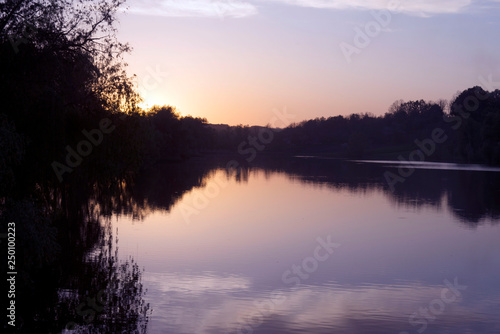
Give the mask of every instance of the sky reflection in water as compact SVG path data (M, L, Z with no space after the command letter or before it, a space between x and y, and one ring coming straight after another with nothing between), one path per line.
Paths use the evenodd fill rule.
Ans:
M170 212L158 211L148 214L142 222L121 216L115 224L119 232L121 256L132 255L145 270L143 281L148 290L146 298L154 309L148 333L249 333L252 327L254 333L416 333L421 330L426 333L500 333L500 242L500 230L496 216L483 218L473 227L462 223L454 208L448 204L451 194L443 194L439 204L419 198L400 200L403 195L389 195L379 180L366 187L342 186L342 182L332 185L330 176L319 173L299 174L254 167L240 180L220 169L208 174L204 186L187 191L171 208ZM301 266L305 258L313 257L319 239L329 237L340 246L324 261L317 261L317 269L297 275L292 272L293 265ZM455 279L466 288L460 290L453 302L441 302L446 280L453 283ZM435 316L425 319L421 310L434 306ZM194 214L186 214L186 208L196 209ZM201 195L208 199L207 203L198 202Z

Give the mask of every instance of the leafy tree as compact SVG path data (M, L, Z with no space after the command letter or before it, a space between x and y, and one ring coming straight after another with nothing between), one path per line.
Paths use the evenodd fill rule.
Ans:
M56 178L50 164L64 157L66 145L72 146L82 140L82 130L97 128L100 121L114 114L133 114L139 111L137 104L140 99L134 89L133 80L126 75L122 55L130 50L129 46L116 40L114 24L116 12L124 1L120 0L92 1L86 0L73 1L69 0L7 0L0 5L0 89L4 95L3 104L4 113L13 121L17 130L27 138L26 158L19 172L29 177L23 178L27 187L37 182ZM115 149L107 158L112 161L125 158L116 154L125 150ZM86 163L98 161L103 156L95 153ZM114 122L132 126L130 121L122 122L113 117ZM94 151L105 151L104 146ZM125 140L121 145L130 144Z

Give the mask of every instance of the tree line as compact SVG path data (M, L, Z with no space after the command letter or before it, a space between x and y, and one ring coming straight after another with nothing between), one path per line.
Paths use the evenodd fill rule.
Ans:
M419 148L418 143L433 137L433 131L443 131L443 142L437 144L427 160L472 163L500 164L500 90L489 92L478 86L459 92L449 103L444 100L433 102L421 100L407 102L400 100L394 102L383 116L375 116L371 114L353 114L349 116L336 116L328 118L318 118L291 125L279 133L275 149L286 150L296 153L309 153L328 154L340 157L355 158L386 158L395 159L399 156Z

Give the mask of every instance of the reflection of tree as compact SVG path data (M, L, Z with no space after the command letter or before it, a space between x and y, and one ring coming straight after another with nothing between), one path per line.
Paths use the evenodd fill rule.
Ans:
M424 205L439 207L446 204L451 212L462 222L471 226L475 226L485 220L490 220L495 223L499 223L500 213L500 194L498 190L500 187L500 175L497 173L468 171L464 170L458 171L432 170L416 170L414 174L406 180L403 184L399 184L394 193L387 191L387 193L395 202L418 207Z
M60 216L51 221L45 215L44 211L29 201L16 201L10 200L1 208L0 217L3 226L5 222L12 221L16 222L16 262L18 274L16 280L16 328L18 333L60 333L62 329L78 329L77 333L145 333L148 319L149 307L143 300L144 293L141 281L141 272L133 259L118 261L118 247L113 248L113 237L109 225L103 225L101 218L90 215L85 216L75 212L67 216Z
M29 200L20 200L6 199L0 206L0 219L1 233L7 232L7 222L16 222L16 255L15 268L17 273L16 280L16 292L15 296L16 306L16 327L19 333L47 332L46 323L34 326L35 319L52 319L53 306L57 299L55 292L57 281L52 275L53 273L49 268L55 265L56 260L61 253L61 249L57 241L57 231L43 215L43 211ZM1 261L3 273L7 273L7 261ZM2 249L6 250L4 240L2 240ZM5 299L1 306L5 305Z
M12 221L17 222L18 265L17 321L19 333L59 333L63 328L75 326L80 332L133 333L136 327L140 333L146 330L148 306L144 305L140 271L132 259L118 264L116 253L112 254L111 234L102 223L111 215L125 214L140 218L154 210L168 210L189 189L203 186L207 176L219 162L207 162L203 164L194 160L183 164L164 164L137 177L127 174L121 177L115 177L82 167L77 170L78 176L59 184L40 182L32 192L28 189L18 197L0 199L0 219L2 232L6 232L6 223ZM104 294L110 301L98 312L86 306L79 308L88 299L100 298Z
M485 218L489 218L493 220L500 221L500 175L497 173L470 173L459 171L456 175L454 182L449 183L448 202L455 214L463 221L473 225L478 223Z
M94 251L88 256L87 260L79 269L78 273L70 279L65 289L66 293L62 295L59 310L68 310L64 317L70 320L69 324L74 326L78 333L146 333L149 313L149 304L145 304L143 297L144 293L141 281L141 271L132 258L125 261L118 261L118 247L113 248L113 240L117 245L118 237L114 238L108 223L106 230L106 236Z
M63 328L72 327L74 321L83 332L89 331L101 333L118 332L134 333L133 328L141 327L141 333L146 330L148 306L144 305L140 271L131 259L123 263L118 263L115 252L113 256L110 241L112 237L110 231L104 228L102 221L108 207L114 208L130 205L132 198L125 190L130 188L125 179L103 180L83 168L79 172L86 177L76 178L69 183L52 186L48 183L40 183L28 199L12 197L0 200L0 220L2 227L11 221L16 222L16 232L17 255L16 327L19 333L59 333ZM77 308L88 298L97 298L101 290L107 298L105 307L92 318L92 308Z
M238 182L247 182L250 174L257 169L263 170L268 176L272 173L285 173L292 179L314 186L331 188L336 191L345 190L358 194L376 190L384 192L388 198L396 204L417 209L424 206L430 206L439 209L447 205L454 214L464 223L474 226L484 219L499 220L500 214L500 174L492 173L465 171L433 170L418 169L402 183L398 183L394 192L389 189L383 175L389 167L382 165L361 163L335 159L272 158L268 156L261 156L250 164L240 163L236 169L227 172L227 176ZM232 157L196 159L188 162L162 165L142 175L123 193L114 196L123 200L121 206L115 206L111 211L140 217L155 210L169 210L185 192L195 187L203 187L215 169L225 167ZM113 203L121 202L114 199Z
M141 219L155 210L160 210L169 211L172 206L181 198L184 193L194 188L203 187L208 176L221 166L221 159L200 159L194 158L188 161L180 163L165 163L157 165L140 174L135 178L124 179L119 182L114 180L100 186L94 196L93 200L100 209L100 213L107 216L113 214L122 214L131 216L135 219Z
M419 208L425 205L440 208L445 204L465 224L475 226L483 220L488 219L498 223L500 219L500 173L489 172L437 170L415 169L414 173L403 182L398 184L394 192L389 189L383 176L384 172L389 168L383 165L352 162L335 159L301 159L297 158L275 159L258 159L254 165L267 171L284 172L292 178L308 184L321 186L326 185L336 190L346 189L352 192L361 193L371 190L381 190L396 204L414 208Z

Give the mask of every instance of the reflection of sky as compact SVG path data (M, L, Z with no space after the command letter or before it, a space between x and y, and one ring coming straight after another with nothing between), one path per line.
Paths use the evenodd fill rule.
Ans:
M204 274L173 275L160 273L145 273L144 282L149 288L148 300L156 306L150 329L152 333L163 332L167 328L178 333L224 333L235 332L246 324L256 326L259 321L254 314L260 314L266 319L281 318L289 328L299 329L318 328L341 330L349 327L349 323L359 321L386 331L412 330L412 326L407 323L409 315L418 311L418 307L428 307L433 300L440 297L445 285L426 285L416 282L401 282L385 285L374 284L354 285L341 285L334 283L322 285L304 285L294 288L284 288L274 291L254 290L248 278L216 276L212 273ZM493 322L500 309L500 294L480 299L465 300L460 295L454 302L447 304L439 319L440 323L452 324L459 328L475 322ZM273 327L272 320L267 326Z
M197 215L190 216L190 225L185 222L181 210L182 204L192 206L196 199L206 188L197 189L185 194L169 214L159 213L152 215L139 224L122 219L115 224L119 228L120 251L123 256L131 254L146 271L143 281L148 289L147 298L153 309L153 318L150 324L151 333L162 333L166 329L174 333L221 333L236 329L234 324L255 312L255 300L269 300L271 291L278 290L286 300L265 313L265 320L260 329L272 328L279 333L278 327L302 329L307 328L319 333L334 328L339 332L356 333L374 327L385 328L385 332L416 331L408 322L408 316L440 296L444 280L458 278L460 283L468 286L461 299L448 307L435 323L442 327L451 324L465 333L466 325L472 321L500 323L496 318L500 310L500 250L498 226L483 225L474 230L463 228L446 209L431 207L396 207L380 190L370 190L362 194L307 185L281 174L250 173L248 182L220 182L224 175L220 170L207 181L207 187L223 184L219 191ZM342 245L306 279L296 288L281 282L282 273L312 254L317 245L316 238L329 236ZM488 333L496 333L490 327Z
M472 171L495 172L500 172L500 168L483 165L448 163L437 162L421 161L405 161L371 160L353 160L356 162L366 163L373 164L371 163L382 164L388 167L396 167L422 169L430 169L434 170L438 169L447 170L463 170Z

